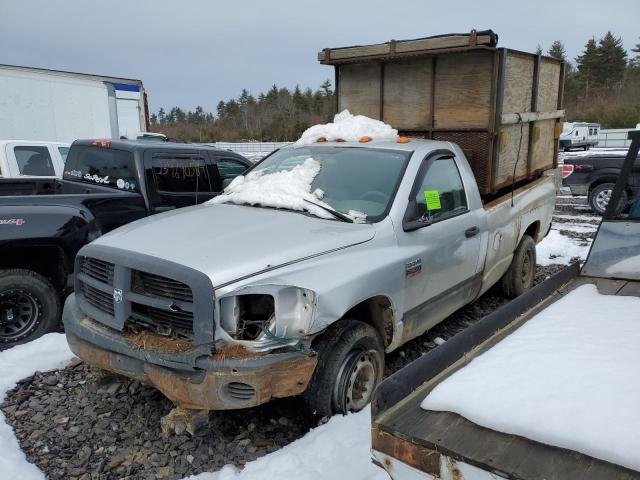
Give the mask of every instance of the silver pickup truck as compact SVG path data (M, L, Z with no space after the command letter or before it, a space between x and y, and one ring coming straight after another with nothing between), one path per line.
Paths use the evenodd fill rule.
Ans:
M63 318L70 347L80 358L92 365L152 384L183 409L200 410L238 409L255 406L275 398L302 394L309 411L321 416L363 409L384 372L384 355L423 333L500 281L506 296L517 296L532 285L536 265L535 246L549 232L556 193L552 180L544 176L484 205L471 169L461 149L453 143L413 139L409 141L329 142L283 148L257 164L245 178L288 172L311 158L321 165L309 188L322 193L322 208L307 200L309 207L273 208L249 199L232 204L198 205L134 222L105 235L81 249L76 260L75 292L66 301ZM278 204L280 190L262 193Z

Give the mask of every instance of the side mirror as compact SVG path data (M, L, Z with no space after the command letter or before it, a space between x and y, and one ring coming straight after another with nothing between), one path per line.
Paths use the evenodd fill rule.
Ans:
M423 218L415 219L416 203L415 199L410 200L402 222L403 228L405 232L413 231L421 228L427 226L431 225L431 220L427 218Z

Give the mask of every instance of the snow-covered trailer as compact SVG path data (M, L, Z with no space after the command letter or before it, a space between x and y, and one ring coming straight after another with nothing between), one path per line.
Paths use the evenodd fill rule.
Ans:
M455 142L461 146L470 162L482 195L491 196L517 183L538 177L542 172L557 167L558 140L561 130L563 85L564 81L564 63L553 58L497 47L498 35L491 31L473 31L469 34L453 34L410 40L391 41L379 44L325 49L318 54L319 63L335 66L335 82L338 112L347 109L351 112L382 120L408 135Z
M638 383L640 327L640 199L627 214L614 215L614 208L607 210L582 270L577 262L512 301L383 381L377 388L372 405L372 458L396 480L484 480L495 479L542 480L640 480L640 437L637 432L640 421L640 387ZM640 148L640 131L629 132L632 144L612 196L611 207L619 199Z
M138 80L44 69L6 65L0 65L0 140L32 140L70 143L81 138L117 138L125 137L135 139L139 132L147 132L149 120L146 94L142 82Z

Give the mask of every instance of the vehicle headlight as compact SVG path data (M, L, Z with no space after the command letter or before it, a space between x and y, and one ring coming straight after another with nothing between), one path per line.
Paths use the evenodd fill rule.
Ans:
M270 336L285 338L299 338L307 333L315 315L316 297L313 291L301 288L274 285L270 286L263 285L259 287L243 289L241 293L220 298L220 326L235 340L254 341Z

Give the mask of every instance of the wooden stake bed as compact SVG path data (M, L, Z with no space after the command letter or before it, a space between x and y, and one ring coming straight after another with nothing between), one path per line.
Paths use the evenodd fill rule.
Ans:
M515 183L538 177L543 171L557 167L558 140L561 130L564 63L552 58L497 47L497 35L489 30L467 34L452 34L414 40L394 41L373 45L326 49L318 54L319 62L335 67L338 112L347 109L354 113L382 120L408 135L454 142L460 145L470 162L482 196L493 196Z
M416 366L415 369L433 367L434 375L404 398L394 404L395 399L389 398L383 403L393 385L387 385L387 392L376 392L372 413L372 446L374 450L390 456L437 478L441 472L441 456L477 467L508 479L545 480L640 480L640 473L581 453L548 445L515 435L500 432L479 426L452 412L428 411L420 407L421 402L436 385L501 340L549 305L579 286L588 283L595 284L601 294L640 296L640 282L577 276L577 265L572 271L564 271L555 276L558 289L555 293L537 290L528 301L543 298L531 308L526 307L527 301L520 297L494 313L488 325L470 332L466 339L455 337L448 342L456 341L461 344L452 346L466 352L440 371L436 370L447 363L446 354ZM465 342L476 342L476 346L465 351ZM413 390L405 380L399 379L405 389ZM519 309L524 308L517 319L509 323ZM490 328L499 328L491 335ZM555 287L552 282L546 289ZM401 398L402 392L395 396Z

